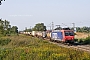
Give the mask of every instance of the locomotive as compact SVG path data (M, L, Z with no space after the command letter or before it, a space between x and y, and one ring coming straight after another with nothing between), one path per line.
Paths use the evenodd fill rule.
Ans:
M53 41L58 41L68 43L73 43L74 41L74 31L69 29L70 30L66 29L62 29L64 30L56 30L52 32L51 31L51 36L50 40L52 41L55 40Z

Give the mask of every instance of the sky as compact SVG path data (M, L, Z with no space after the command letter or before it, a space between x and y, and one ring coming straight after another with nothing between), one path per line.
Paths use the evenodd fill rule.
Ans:
M60 25L62 27L73 27L72 23L75 23L76 28L77 27L90 26L90 0L5 0L7 1L2 1L2 5L0 5L0 19L1 17L4 21L5 19L11 22L9 23L13 26L16 26L20 29L18 30L23 30L26 28L24 27L30 28L30 25L32 29L35 25L35 24L40 23L44 23L45 25L45 27L46 25L48 30L50 28L47 26L51 26L52 22L54 22L54 27L55 29L56 25Z

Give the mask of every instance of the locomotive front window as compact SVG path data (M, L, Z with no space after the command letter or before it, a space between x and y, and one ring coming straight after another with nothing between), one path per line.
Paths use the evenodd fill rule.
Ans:
M69 32L65 32L65 36L69 36Z
M65 36L74 36L74 32L70 31L65 31Z

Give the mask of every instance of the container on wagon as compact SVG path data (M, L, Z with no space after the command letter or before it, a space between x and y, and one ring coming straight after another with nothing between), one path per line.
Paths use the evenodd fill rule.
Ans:
M46 31L43 31L42 33L42 37L45 38L47 34L46 35Z
M32 31L32 36L35 36L36 35L36 31Z

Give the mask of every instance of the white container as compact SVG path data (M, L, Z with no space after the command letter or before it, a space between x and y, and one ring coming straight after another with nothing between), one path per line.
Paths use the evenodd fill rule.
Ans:
M36 35L36 31L32 31L32 35L35 36Z

